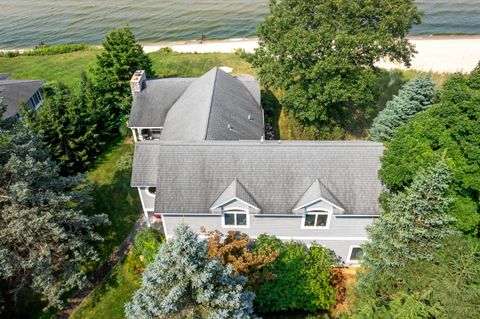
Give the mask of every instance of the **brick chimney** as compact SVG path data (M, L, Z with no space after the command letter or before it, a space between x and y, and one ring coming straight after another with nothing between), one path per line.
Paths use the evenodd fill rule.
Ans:
M143 70L137 70L133 75L130 81L130 85L132 94L133 95L140 93L143 90L146 79L146 72Z

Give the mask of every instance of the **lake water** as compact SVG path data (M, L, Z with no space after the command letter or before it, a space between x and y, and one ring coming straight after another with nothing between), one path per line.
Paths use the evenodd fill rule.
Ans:
M138 40L146 42L199 39L202 32L210 39L238 38L253 36L256 27L268 12L267 0L96 0L0 0L0 48L9 48L30 47L41 41L51 44L76 42L99 43L108 30L128 23L134 30ZM446 33L480 34L480 0L418 0L418 6L425 14L423 25L414 28L411 34L418 35Z

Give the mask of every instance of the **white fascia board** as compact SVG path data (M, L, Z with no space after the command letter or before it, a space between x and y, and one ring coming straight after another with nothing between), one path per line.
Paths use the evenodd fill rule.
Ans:
M322 197L320 197L316 199L303 205L298 207L292 210L298 210L304 208L308 206L310 206L320 201L323 201L332 206L344 212L345 210L341 207L327 200Z
M254 209L260 210L259 208L246 202L242 200L237 197L234 197L230 199L209 209L214 210L220 207L222 207L226 205L226 204L235 200L236 200L243 203L248 206Z

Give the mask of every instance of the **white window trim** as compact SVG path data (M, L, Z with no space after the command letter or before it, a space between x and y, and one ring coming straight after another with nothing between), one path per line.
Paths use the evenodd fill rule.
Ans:
M222 223L222 228L235 229L245 229L250 227L250 215L248 209L237 207L233 207L226 210L225 211L222 207L221 219ZM246 224L245 226L241 225L225 225L225 213L245 213L246 215ZM235 217L235 223L236 221L236 215Z
M301 229L321 230L325 230L329 229L333 213L333 209L316 209L306 210L305 208L305 211L302 217L301 225ZM326 226L305 226L305 221L307 213L308 214L327 215L327 219Z
M346 263L352 265L360 265L361 261L359 260L351 260L351 255L353 251L354 248L359 248L363 250L361 246L359 245L351 245L348 252L347 259Z

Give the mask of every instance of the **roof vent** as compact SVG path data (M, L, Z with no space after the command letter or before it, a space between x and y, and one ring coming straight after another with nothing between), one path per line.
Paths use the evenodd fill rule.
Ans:
M263 143L264 143L264 136L261 136L261 138L260 142Z
M252 118L251 114L248 115L248 120L253 120L253 116Z
M143 70L137 70L133 75L130 81L130 84L132 95L134 95L141 92L143 89L146 79L146 72Z
M232 130L231 124L228 124L227 127L229 130Z

